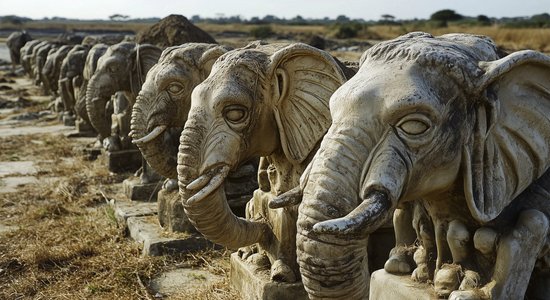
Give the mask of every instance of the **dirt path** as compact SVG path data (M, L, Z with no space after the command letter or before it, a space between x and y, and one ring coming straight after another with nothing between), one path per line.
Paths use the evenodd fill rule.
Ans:
M122 180L131 174L112 174L107 171L105 160L101 155L96 161L87 161L81 150L91 143L93 139L69 139L63 134L73 129L61 125L56 114L45 111L51 98L40 95L40 90L27 78L7 76L6 71L0 71L0 299L239 299L228 287L229 264L228 259L230 251L226 250L217 251L209 250L191 254L159 257L142 257L138 244L124 236L104 195L119 197Z

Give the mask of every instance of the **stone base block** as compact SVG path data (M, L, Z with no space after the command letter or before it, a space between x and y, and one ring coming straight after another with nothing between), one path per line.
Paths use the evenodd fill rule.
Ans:
M94 138L98 135L95 132L91 131L81 131L75 130L66 134L66 137L71 138Z
M127 172L134 172L140 168L142 164L142 156L140 151L136 149L128 150L115 151L111 152L106 150L107 162L109 171L116 173Z
M142 256L156 256L190 252L210 248L222 247L212 243L199 234L177 233L170 233L165 231L160 227L156 216L157 210L157 204L154 202L141 202L119 201L111 200L110 205L114 208L114 213L118 223L131 238L143 245Z
M231 287L239 293L243 300L277 300L281 299L302 300L307 300L308 296L301 282L293 283L292 284L286 283L275 282L270 279L270 269L261 270L257 270L239 257L236 253L232 253L230 260L231 271L230 278Z
M384 300L392 300L396 299L409 300L429 300L438 299L431 285L418 283L411 280L409 275L395 275L387 273L385 270L381 269L371 274L370 291L369 299Z
M140 178L133 176L123 181L123 189L124 193L130 200L151 201L156 201L158 192L162 186L162 182L150 183L146 184L142 184Z
M172 191L170 192L162 188L158 193L158 220L161 226L166 230L170 232L195 232L196 230L190 222L185 213L180 198L178 190Z
M63 114L62 118L63 124L64 126L68 126L72 127L75 126L75 116L70 115L66 114Z

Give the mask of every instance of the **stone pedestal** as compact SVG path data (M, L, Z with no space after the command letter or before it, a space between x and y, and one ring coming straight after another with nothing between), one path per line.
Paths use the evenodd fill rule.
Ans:
M133 176L123 181L123 189L124 193L130 200L151 201L156 201L158 192L162 186L162 182L148 183L141 183L141 178Z
M292 284L275 282L270 279L270 270L266 268L258 270L240 258L236 253L232 253L230 260L231 271L230 278L231 287L239 293L243 300L277 300L281 299L302 300L307 300L308 296L301 281Z
M418 283L411 280L410 275L395 275L387 273L385 270L381 269L371 274L370 289L369 299L384 300L392 300L396 299L409 300L431 300L438 299L431 285Z
M112 151L106 151L108 167L109 171L116 173L127 172L134 172L140 168L142 164L142 156L140 151L136 149L130 150Z
M169 191L162 189L157 193L158 211L158 219L161 226L166 230L170 232L195 232L196 230L188 219L184 211L182 203L181 204L179 193L177 189L173 191Z

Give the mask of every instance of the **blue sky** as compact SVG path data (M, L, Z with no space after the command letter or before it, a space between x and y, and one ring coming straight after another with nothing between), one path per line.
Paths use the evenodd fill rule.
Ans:
M476 16L482 14L492 17L528 16L545 12L550 14L550 0L257 0L253 1L235 0L86 0L52 0L48 1L30 0L0 0L0 15L16 15L37 18L60 16L61 17L88 19L107 19L109 15L117 13L127 15L132 18L163 17L172 13L185 15L190 18L193 14L203 17L230 16L239 15L243 18L249 18L255 16L263 17L268 14L288 18L300 15L305 18L319 18L328 17L333 18L339 15L345 15L352 18L362 18L368 20L378 20L382 14L391 14L398 19L429 18L430 14L441 9L452 9L463 15L470 16Z

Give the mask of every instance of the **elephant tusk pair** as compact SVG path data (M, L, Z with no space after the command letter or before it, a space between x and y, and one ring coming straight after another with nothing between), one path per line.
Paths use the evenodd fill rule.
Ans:
M331 234L341 236L363 236L371 233L386 222L387 217L391 215L389 213L391 206L391 202L386 192L372 191L363 202L347 215L343 217L318 223L313 226L313 232L320 234Z
M193 204L202 200L222 185L230 170L230 166L226 165L222 165L220 169L212 169L199 177L186 186L186 190L200 190L188 199L185 204L188 206Z
M167 126L165 125L162 125L155 127L150 133L143 137L139 139L131 141L133 142L131 143L138 144L143 144L148 143L155 139L156 138L166 130ZM129 134L132 135L133 135L134 132L133 131Z

